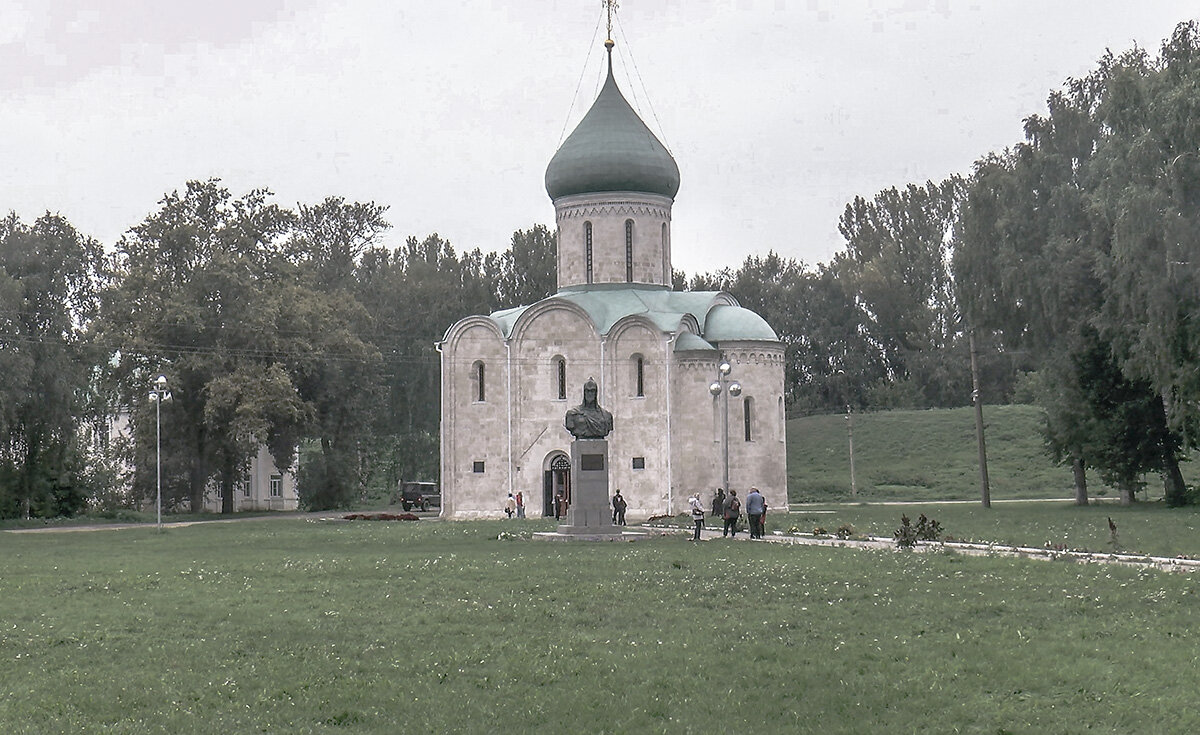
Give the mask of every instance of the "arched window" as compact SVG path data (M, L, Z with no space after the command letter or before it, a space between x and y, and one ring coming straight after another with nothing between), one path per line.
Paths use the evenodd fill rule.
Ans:
M592 223L589 221L584 223L585 235L585 254L586 276L586 283L593 284L593 246Z
M743 413L744 435L744 441L748 442L752 441L753 404L753 398L747 396L743 398Z
M484 402L486 395L485 364L481 361L476 361L473 366L472 374L475 402Z
M625 222L625 244L626 266L626 282L633 282L633 220L628 218Z
M553 377L555 388L555 394L558 400L565 400L567 396L566 359L559 356L553 359L554 372Z
M664 222L661 227L661 249L663 273L663 283L668 286L672 285L672 276L669 257L669 253L667 239L667 224Z
M634 353L630 358L630 370L629 375L631 392L633 397L645 397L645 361L643 355Z

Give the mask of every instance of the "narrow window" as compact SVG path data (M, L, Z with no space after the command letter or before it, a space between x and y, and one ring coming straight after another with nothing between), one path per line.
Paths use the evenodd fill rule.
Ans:
M645 469L645 457L632 457L632 469L637 470L641 470Z
M556 376L557 398L560 400L565 400L567 396L566 363L565 358L560 357L555 359L556 367Z
M627 282L633 282L633 220L628 218L625 222L625 244L626 266L626 278Z
M748 442L752 441L752 427L753 405L753 399L746 396L743 400L744 436L744 440Z
M663 283L667 285L672 285L672 275L670 265L667 238L667 226L664 221L661 228L661 245L662 255L663 277Z
M472 381L474 384L475 402L484 402L486 395L486 385L485 366L482 361L477 361L474 366Z
M644 388L644 360L640 355L636 359L636 397L642 397L645 395Z
M274 474L270 476L269 487L269 493L271 498L281 498L283 481L282 475L278 474Z
M250 498L252 493L252 476L248 473L246 473L242 481L243 498Z
M593 284L593 253L592 230L592 222L584 222L585 234L585 251L586 273L586 283Z
M473 461L473 473L485 473L485 465L484 461Z

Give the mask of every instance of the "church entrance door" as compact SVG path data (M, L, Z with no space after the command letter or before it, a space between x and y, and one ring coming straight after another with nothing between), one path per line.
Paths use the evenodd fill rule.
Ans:
M571 484L570 480L571 464L569 457L561 453L557 453L548 457L547 468L544 472L543 499L543 515L549 517L556 516L556 502L560 497L569 505L571 501Z

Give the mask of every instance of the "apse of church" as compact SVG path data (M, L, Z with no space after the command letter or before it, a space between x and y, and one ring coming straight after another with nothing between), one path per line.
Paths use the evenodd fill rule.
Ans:
M783 404L783 347L768 323L724 292L671 291L671 209L680 184L677 162L627 102L612 75L612 41L607 41L608 78L590 109L551 159L545 177L558 228L557 294L534 304L464 319L449 328L439 346L442 373L441 470L443 516L451 518L500 517L507 494L522 492L528 515L553 516L560 499L570 502L570 436L562 422L567 409L579 402L582 385L591 378L599 386L599 404L613 413L614 427L610 437L610 488L622 490L631 519L684 511L687 497L697 491L707 498L725 481L743 497L752 485L761 489L771 507L786 509L785 430ZM723 361L742 390L738 395L710 391Z

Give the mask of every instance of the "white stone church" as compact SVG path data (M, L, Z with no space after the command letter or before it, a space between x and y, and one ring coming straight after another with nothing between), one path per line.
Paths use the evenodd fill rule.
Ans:
M555 494L571 495L570 435L564 427L564 412L581 402L583 384L591 377L599 384L599 404L614 414L614 428L610 436L610 488L622 490L630 519L687 511L687 497L698 491L708 508L715 490L726 482L743 499L751 486L760 488L772 509L787 509L782 343L761 316L740 306L729 293L672 291L671 211L681 181L675 160L626 101L613 78L610 41L608 78L591 108L550 161L544 179L557 219L557 293L534 304L463 319L449 328L441 342L441 473L443 516L450 518L499 517L508 494L522 493L528 517L554 515ZM723 379L718 369L723 361L732 368Z

